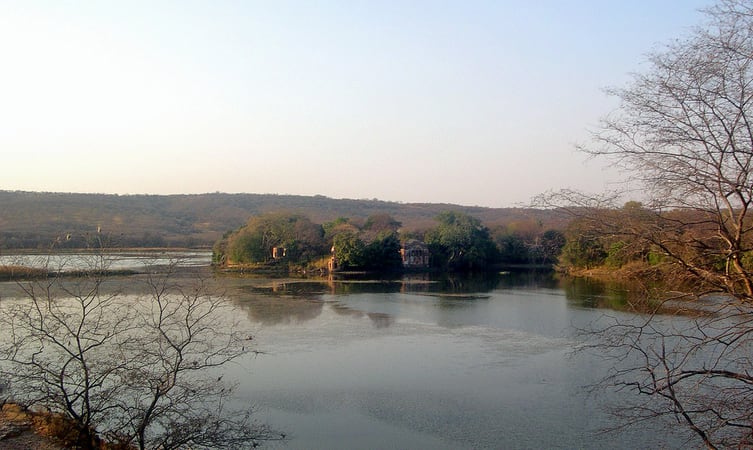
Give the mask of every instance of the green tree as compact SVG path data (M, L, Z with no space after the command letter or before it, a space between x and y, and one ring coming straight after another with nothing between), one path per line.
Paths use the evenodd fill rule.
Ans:
M505 234L498 234L495 238L495 242L499 250L499 258L501 262L511 264L524 264L530 261L528 247L522 237L516 234Z
M327 222L322 225L325 234L325 238L331 243L334 235L346 228L350 229L353 228L349 223L349 219L346 217L339 217L332 221Z
M647 233L658 238L663 227L657 222L658 216L656 212L650 211L637 202L627 202L625 206L609 208L602 205L587 207L582 206L572 210L576 218L570 222L565 232L565 243L559 258L559 264L565 267L584 268L592 268L604 265L615 270L631 262L646 262L652 246L644 237Z
M563 247L560 260L563 265L578 268L584 268L588 269L600 266L604 263L608 254L604 247L597 237L593 235L581 234L572 231L568 236L566 243Z
M228 237L226 246L227 256L227 262L242 263L247 263L264 262L268 261L272 246L267 244L263 231L258 228L250 227L247 225Z
M339 266L346 269L357 268L362 268L366 265L365 244L359 237L357 233L351 231L347 231L337 234L334 238L333 247L338 260Z
M314 223L304 216L296 214L276 213L270 213L251 218L246 225L227 237L226 251L231 262L240 263L261 263L270 261L272 257L272 248L277 247L285 247L288 260L295 263L307 262L325 254L327 249L322 226Z
M325 228L332 237L333 245L340 267L347 269L355 269L380 271L395 270L402 267L402 260L400 254L401 244L397 233L400 223L387 214L376 214L368 217L360 229L347 219L341 219L325 224Z
M489 231L477 218L458 212L449 211L440 214L436 219L439 223L436 228L426 233L426 241L432 254L434 264L452 270L480 270L497 261L498 257L497 249L490 236Z
M384 271L401 269L402 265L402 259L400 254L401 244L397 233L393 231L383 231L364 248L365 265L370 269Z

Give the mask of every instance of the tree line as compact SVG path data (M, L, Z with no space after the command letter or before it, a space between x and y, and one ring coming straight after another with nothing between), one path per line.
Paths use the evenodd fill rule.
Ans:
M118 247L210 247L226 230L241 227L250 217L277 211L288 211L304 215L317 223L325 223L346 215L361 224L370 215L389 214L410 229L430 226L437 214L449 209L478 217L490 226L531 219L545 223L548 228L563 228L559 218L549 211L524 208L490 208L443 204L408 204L375 200L335 199L319 195L313 196L213 193L190 195L121 195L4 191L0 190L0 249L48 249L51 242L57 242L57 248L82 248L85 244L83 236L98 229L114 238Z
M430 253L430 268L454 271L482 270L504 264L553 265L565 241L564 234L556 229L544 229L542 225L521 231L510 227L498 226L491 229L483 224L480 219L458 211L445 211L436 216L434 226L407 230L391 215L382 213L374 214L363 220L341 217L319 225L302 214L276 212L253 216L239 229L227 233L213 246L213 262L218 265L244 265L324 267L332 254L336 255L339 267L348 270L390 271L402 269L401 247L409 240L424 242Z

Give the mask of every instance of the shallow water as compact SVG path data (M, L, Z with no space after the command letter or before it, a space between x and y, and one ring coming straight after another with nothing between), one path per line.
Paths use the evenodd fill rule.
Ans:
M133 270L140 271L147 270L151 267L174 265L182 267L195 267L208 266L211 260L211 251L192 251L188 250L179 252L173 251L130 252L126 251L112 252L99 255L95 253L65 252L51 254L26 252L22 253L0 254L0 266L7 265L12 265L46 269L52 271L66 271L99 269L116 270Z

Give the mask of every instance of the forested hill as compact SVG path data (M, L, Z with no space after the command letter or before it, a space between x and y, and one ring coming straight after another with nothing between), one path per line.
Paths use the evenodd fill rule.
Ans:
M0 248L45 248L54 244L63 247L81 247L94 236L105 236L114 245L129 247L196 247L211 246L225 231L237 229L252 216L271 211L281 211L304 214L316 223L323 223L341 217L348 217L355 221L362 221L372 214L386 213L401 221L404 229L418 229L433 226L435 217L442 211L459 211L477 217L490 228L502 226L522 229L531 227L562 228L562 218L552 212L525 208L494 208L472 207L447 204L408 204L375 200L334 199L322 196L307 196L260 194L231 194L219 193L188 195L127 195L51 193L0 191Z

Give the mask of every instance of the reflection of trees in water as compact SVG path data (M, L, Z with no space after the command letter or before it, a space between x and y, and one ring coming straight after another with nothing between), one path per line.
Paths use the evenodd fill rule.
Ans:
M436 279L436 283L431 287L433 292L440 293L451 294L474 293L489 292L495 289L499 282L499 274L495 273L465 273L461 274L445 274Z
M556 273L552 270L519 270L502 273L499 277L499 283L497 288L533 288L538 289L542 288L549 289L556 289L559 284Z
M401 291L402 283L398 280L383 280L361 281L347 281L339 280L331 283L332 292L330 293L337 295L348 295L372 293L397 293Z
M609 283L589 278L583 278L563 277L560 281L560 287L564 290L567 299L576 303L580 306L590 308L608 308L620 310L625 308L628 303L628 296L630 291L626 285L619 283Z
M642 280L631 280L609 281L581 277L577 278L563 276L559 282L560 288L564 290L567 299L582 307L591 308L601 308L619 310L628 310L641 313L666 313L686 315L697 315L705 305L698 302L689 302L681 296L674 299L671 298L671 288L660 281L651 280L647 282ZM707 301L711 297L705 297Z
M339 315L357 318L362 318L365 316L370 319L375 328L387 328L394 324L394 317L389 314L372 312L366 313L335 302L331 307L333 311Z
M431 283L410 285L410 292L425 292L443 294L476 294L487 293L497 289L528 288L557 288L557 283L553 271L545 270L531 270L530 271L488 272L436 274L429 278Z
M444 274L428 273L412 273L396 278L375 279L363 274L353 276L340 274L336 278L307 280L295 279L255 280L252 285L235 286L237 290L236 301L248 314L250 321L267 325L300 323L314 319L322 314L324 302L322 295L343 296L365 294L390 294L394 293L430 295L439 299L439 307L447 309L463 307L474 301L488 301L490 292L496 289L509 289L519 287L558 287L558 281L550 271L519 271L521 272ZM376 328L390 327L394 322L394 316L382 313L366 313L334 301L331 305L332 311L339 315L360 318L367 316Z
M328 293L330 289L324 281L309 281L289 280L283 279L281 280L269 280L263 285L258 285L242 286L240 289L242 293L259 294L286 296L291 296L312 297Z
M339 315L344 316L348 316L358 318L365 316L363 312L346 306L338 303L336 303L331 306L332 311Z
M394 320L395 320L393 316L389 314L379 313L368 313L367 315L372 322L375 327L380 329L389 327L394 324Z
M321 314L323 306L323 302L309 298L305 298L286 296L276 296L258 295L251 298L240 298L235 301L243 310L247 311L249 319L253 322L268 325L274 325L306 322L315 318Z
M506 289L522 287L558 288L558 281L552 271L534 271L454 273L412 273L399 276L380 278L374 278L374 274L342 274L326 279L303 280L293 279L266 280L265 284L239 287L243 294L262 294L281 297L298 296L312 299L324 294L341 295L392 293L459 294L474 294L487 293L499 288Z
M441 311L442 310L465 308L480 301L488 301L491 297L490 295L468 294L456 294L454 295L439 295L437 305Z

